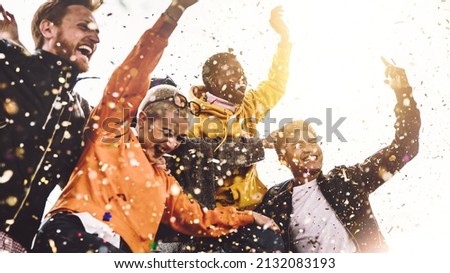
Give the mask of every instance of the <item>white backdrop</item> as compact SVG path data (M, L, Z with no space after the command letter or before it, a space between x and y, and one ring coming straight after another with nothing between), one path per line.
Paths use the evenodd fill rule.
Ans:
M347 142L342 142L334 136L331 140L323 143L325 171L336 165L357 163L389 143L394 136L393 123L394 94L384 83L384 68L379 56L395 60L396 64L406 69L422 114L421 145L419 155L372 196L373 207L392 252L442 252L450 244L448 216L450 189L446 176L450 154L449 93L446 89L450 86L449 68L450 4L447 0L325 0L321 1L243 0L201 0L198 4L187 10L171 38L163 57L154 74L158 76L171 75L186 94L190 84L201 84L200 70L205 59L214 53L232 48L241 61L253 88L266 77L278 39L268 23L271 7L283 5L293 44L290 75L287 94L270 114L274 119L316 117L326 123L326 107L332 110L332 124L342 117L347 118L339 128ZM151 26L170 1L122 0L105 0L105 4L95 14L100 27L101 42L91 62L91 70L85 75L101 78L81 81L76 89L93 104L97 104L110 73L123 59L145 29ZM3 7L15 14L19 24L21 38L29 50L33 48L29 27L34 10L43 1L27 0L2 0ZM265 161L258 166L261 175L269 186L289 177L289 172L280 166L273 151L268 151ZM325 125L316 127L320 135L325 136ZM278 125L272 124L270 129L275 129ZM261 134L266 133L261 125Z

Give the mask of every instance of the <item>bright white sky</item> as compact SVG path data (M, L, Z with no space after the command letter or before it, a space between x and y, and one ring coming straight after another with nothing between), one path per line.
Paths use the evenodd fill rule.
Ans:
M232 48L242 63L253 88L266 77L278 39L268 22L271 8L283 4L293 44L288 91L270 115L279 122L283 118L319 118L326 125L326 108L331 108L333 118L329 121L332 125L341 117L347 117L339 129L348 142L341 142L335 137L323 144L326 172L335 165L357 163L389 143L394 136L393 123L394 94L384 83L384 68L379 56L395 60L396 64L406 69L422 114L421 149L418 156L373 195L372 201L375 212L392 252L407 252L442 253L450 243L448 233L450 226L448 219L450 188L446 171L450 155L449 95L450 69L450 1L444 0L324 0L320 1L292 0L245 0L201 0L198 4L188 9L171 38L164 55L154 74L158 76L171 75L185 94L191 84L201 84L201 67L206 58L214 53ZM151 26L170 1L135 0L131 1L105 0L105 4L95 14L101 30L101 43L91 63L91 71L85 75L101 78L80 82L76 89L93 104L97 103L112 71L123 59L145 29ZM21 39L29 49L33 48L29 27L34 10L43 1L27 0L2 0L4 7L15 15L19 25ZM268 151L264 162L259 165L261 175L269 186L290 176L279 164L273 151ZM315 127L321 136L325 135L325 125ZM271 131L278 126L271 124Z

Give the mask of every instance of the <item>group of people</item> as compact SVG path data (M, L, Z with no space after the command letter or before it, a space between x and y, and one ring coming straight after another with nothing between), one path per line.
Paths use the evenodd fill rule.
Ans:
M326 174L322 172L323 155L313 128L306 121L294 120L268 136L265 141L273 144L281 162L291 170L293 178L267 189L256 172L256 163L264 157L264 147L256 132L256 124L275 106L285 93L291 47L288 29L282 19L282 7L272 9L270 24L281 38L267 79L254 90L247 90L247 81L243 68L233 53L227 52L215 54L206 61L202 71L203 85L190 88L190 102L170 80L152 78L152 72L158 63L180 18L198 0L173 0L153 25L142 36L123 62L111 75L100 102L94 107L73 90L79 74L88 71L90 59L100 42L99 31L93 14L101 2L86 0L50 0L41 5L33 17L32 34L37 49L31 54L20 41L14 16L0 6L0 67L0 228L0 252L142 252L161 251L160 243L173 242L185 246L175 251L262 252L383 252L387 248L370 205L368 196L418 154L420 115L404 70L385 61L386 74L397 98L395 136L391 144L354 166L338 166ZM58 184L63 191L48 213L43 215L46 201L50 193Z

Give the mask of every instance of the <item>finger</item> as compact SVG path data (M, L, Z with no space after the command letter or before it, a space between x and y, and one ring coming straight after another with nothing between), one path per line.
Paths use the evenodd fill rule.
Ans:
M275 10L278 14L279 13L283 12L283 8L280 4L280 6L276 6L274 9L274 12Z
M4 9L2 5L0 5L0 11L2 14L4 19L8 19L7 15L7 11Z
M272 9L272 12L274 12L278 11L282 9L282 6L280 5L275 7Z
M6 12L6 13L11 21L14 22L15 22L15 18L13 14L7 11Z
M271 229L275 232L279 233L281 231L279 227L276 223L273 223L272 227L271 225Z
M274 8L273 8L271 12L271 17L281 16L282 10L283 12L282 6L278 6Z
M393 65L386 60L382 55L381 58L381 59L385 66L388 67L392 67Z

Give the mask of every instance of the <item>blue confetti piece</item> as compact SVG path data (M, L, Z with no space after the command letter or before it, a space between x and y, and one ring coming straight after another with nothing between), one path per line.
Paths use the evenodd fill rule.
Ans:
M110 220L112 216L110 212L105 212L103 216L103 221L110 221Z

